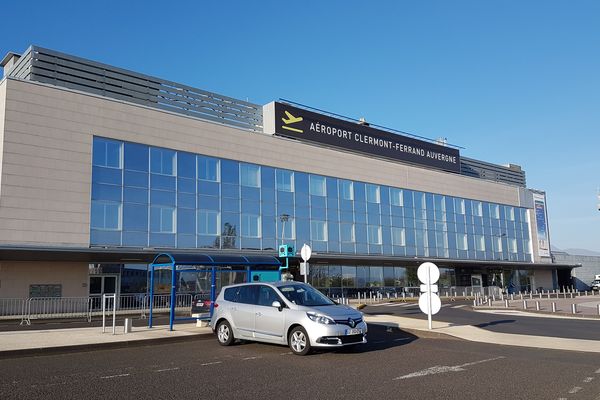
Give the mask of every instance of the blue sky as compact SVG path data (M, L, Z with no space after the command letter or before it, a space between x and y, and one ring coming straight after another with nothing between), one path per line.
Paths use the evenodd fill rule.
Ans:
M527 173L528 187L546 190L552 244L560 248L583 248L600 251L600 215L597 197L600 180L600 1L569 1L456 1L286 1L190 1L168 2L138 1L48 1L8 2L1 6L0 57L9 51L23 52L30 43L262 104L282 98L431 138L444 137L463 148L461 155L499 164L520 164Z

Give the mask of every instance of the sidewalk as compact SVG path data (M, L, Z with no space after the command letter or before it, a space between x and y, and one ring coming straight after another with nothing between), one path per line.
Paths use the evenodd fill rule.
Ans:
M506 297L502 300L498 299L491 301L491 306L486 302L473 308L476 310L516 310L525 311L533 315L542 316L566 318L575 318L600 319L599 311L600 299L600 295L576 296L572 298L568 295L564 297L557 298L555 294L551 294L549 299L547 293L541 296L539 295L526 296L514 295L514 301ZM572 314L572 304L576 304L576 313ZM552 303L554 303L556 312L552 312ZM506 307L506 300L508 300L508 307ZM539 304L539 310L536 309Z
M37 330L28 330L0 332L0 357L25 355L42 353L52 351L83 350L98 348L117 347L138 344L142 342L183 340L192 336L208 334L213 333L209 327L197 327L195 323L176 324L173 331L169 331L169 325L156 326L151 329L146 327L133 327L131 333L124 333L124 326L116 326L115 335L112 334L112 326L106 328L106 332L102 334L102 327L95 327Z

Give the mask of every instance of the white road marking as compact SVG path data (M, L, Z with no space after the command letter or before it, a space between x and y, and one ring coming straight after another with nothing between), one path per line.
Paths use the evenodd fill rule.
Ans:
M119 375L105 376L100 377L100 379L108 379L120 377L130 376L130 374L117 374Z
M570 389L568 393L570 394L574 394L582 390L584 388L578 387L577 386Z
M585 383L589 383L594 380L594 377L587 377L582 381Z
M280 353L280 355L290 355L294 353L291 352L288 352L284 353Z
M465 307L465 305L457 305L455 306L451 307L455 309L456 309Z
M258 356L255 356L251 357L244 358L241 360L253 360L262 358Z
M456 372L465 371L465 367L466 367L483 363L497 360L506 358L503 355L498 357L472 362L454 366L437 366L431 367L421 371L416 372L406 375L394 378L392 380L398 380L411 378L442 373L451 372Z
M155 372L162 372L178 370L180 369L179 367L176 367L172 368L168 368L156 370Z
M218 362L214 362L204 363L200 365L202 366L208 366L213 365L220 364L223 362L221 361L216 361Z

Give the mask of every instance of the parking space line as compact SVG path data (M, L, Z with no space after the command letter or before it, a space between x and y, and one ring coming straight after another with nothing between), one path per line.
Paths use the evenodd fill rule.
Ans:
M155 372L162 372L178 370L180 369L179 367L176 367L172 368L168 368L156 370Z
M208 366L213 365L220 364L223 362L221 361L217 361L215 362L204 363L200 365L202 366Z
M99 378L102 379L110 379L119 377L123 377L130 376L130 374L117 374L119 375L103 376Z
M568 393L570 394L574 394L582 390L583 388L577 386L570 389Z

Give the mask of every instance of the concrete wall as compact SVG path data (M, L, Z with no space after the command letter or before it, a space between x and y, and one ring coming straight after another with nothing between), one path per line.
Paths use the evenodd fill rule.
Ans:
M369 158L341 151L327 149L285 138L249 132L153 109L28 81L21 81L10 78L3 83L6 94L6 118L4 130L4 155L2 177L2 197L0 205L0 244L19 244L88 247L89 243L91 158L92 139L94 135L197 153L218 157L325 175L518 206L522 201L518 187Z
M29 284L62 284L62 297L84 297L88 296L88 274L89 264L78 262L10 262L4 261L0 263L0 298L25 298L29 297Z
M541 286L544 290L550 290L554 289L553 279L552 278L553 274L553 270L534 270L534 287L532 287L533 292Z
M573 284L578 290L589 290L591 282L593 281L596 274L600 274L600 256L586 256L572 255L560 252L553 253L554 258L557 263L574 264L581 264L581 267L573 268L572 272Z

